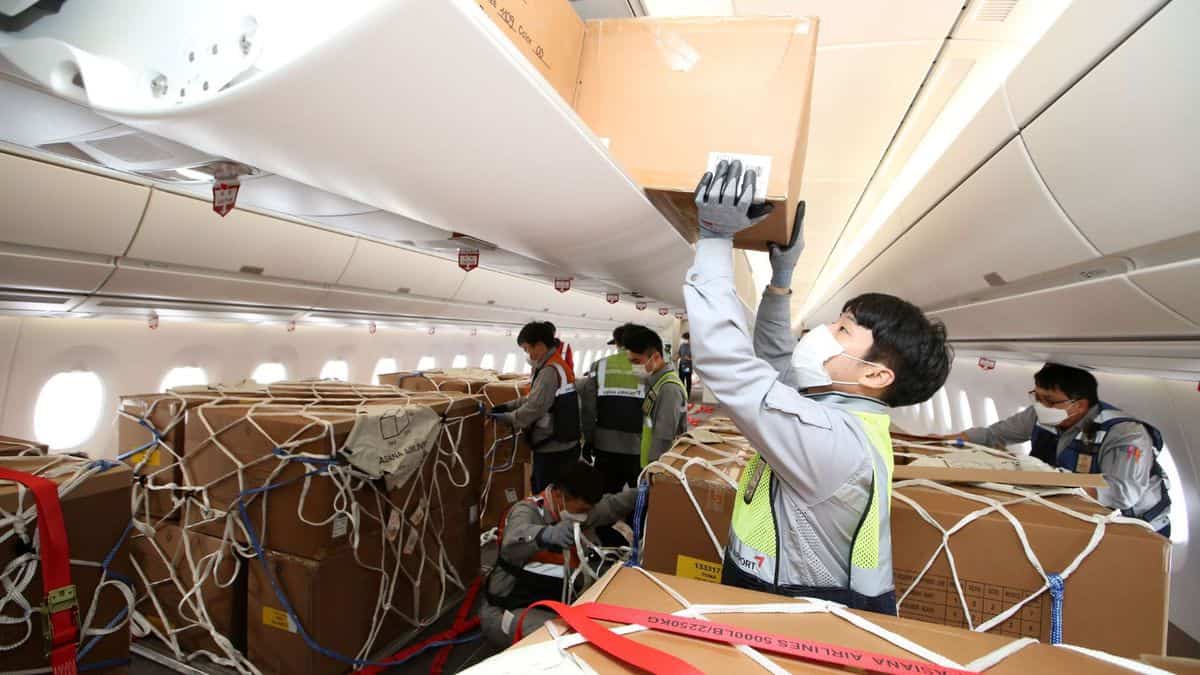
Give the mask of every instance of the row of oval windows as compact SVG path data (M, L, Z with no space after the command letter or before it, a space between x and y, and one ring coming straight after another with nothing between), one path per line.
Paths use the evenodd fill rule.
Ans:
M37 440L57 450L77 447L92 437L103 413L104 389L99 376L89 371L69 371L55 374L43 385L35 405L34 429ZM209 384L208 374L202 367L182 366L170 369L159 385L162 391L177 387ZM288 371L284 364L276 362L258 364L250 378L262 385L288 379ZM331 360L322 367L319 377L323 379L349 380L349 364L343 360ZM379 374L396 372L401 368L398 359L387 357L377 361L372 380L377 384ZM501 373L516 373L520 362L521 372L529 372L530 367L513 352L504 357ZM577 367L581 372L589 367L593 359L612 354L616 350L587 350ZM439 366L434 356L422 356L417 363L416 370L430 370ZM450 368L466 368L469 364L466 354L458 354L452 360ZM495 354L483 354L479 368L495 369Z

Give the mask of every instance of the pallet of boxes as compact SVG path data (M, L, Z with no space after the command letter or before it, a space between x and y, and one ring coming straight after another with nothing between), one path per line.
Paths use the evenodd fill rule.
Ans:
M44 445L8 437L0 437L0 671L22 673L64 672L127 673L130 665L130 611L134 590L129 555L131 470L120 463L63 455L48 455Z
M900 617L1004 638L1066 643L1135 659L1144 654L1164 654L1169 580L1169 543L1140 522L1101 507L1082 490L1097 485L1098 476L1058 473L1038 461L980 447L962 448L895 440L895 466L891 520L894 569ZM647 505L640 562L648 570L694 580L719 582L738 479L754 448L730 424L719 420L692 430L644 474Z
M486 532L497 526L510 506L530 495L531 451L520 432L488 420L484 428L484 464L478 506L481 530ZM405 390L418 391L459 391L481 395L485 414L497 405L509 403L528 394L530 385L529 378L502 375L483 369L462 369L414 373L398 373L380 376L380 381L394 384Z
M477 396L453 392L403 392L391 386L374 387L323 382L288 382L259 388L246 386L125 398L122 409L122 455L137 474L135 503L143 505L135 524L132 559L137 581L135 632L151 648L185 662L218 664L246 673L339 673L383 655L458 604L479 573L478 522L470 517L482 468L482 420ZM146 456L153 450L162 453L154 465Z

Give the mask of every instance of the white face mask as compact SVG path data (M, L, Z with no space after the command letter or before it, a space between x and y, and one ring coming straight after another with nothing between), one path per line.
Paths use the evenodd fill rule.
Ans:
M1044 425L1051 426L1058 426L1070 416L1066 410L1050 407L1045 405L1040 402L1034 401L1034 408L1038 422Z
M820 324L802 337L794 350L791 361L791 366L800 389L827 386L832 384L857 385L857 381L836 381L832 379L825 367L825 363L839 355L873 366L879 365L844 353L844 348L837 340L826 324Z
M632 364L632 371L633 375L642 379L646 379L649 375L647 368L644 364Z

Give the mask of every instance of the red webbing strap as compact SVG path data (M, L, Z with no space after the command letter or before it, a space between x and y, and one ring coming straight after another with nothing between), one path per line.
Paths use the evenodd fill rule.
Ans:
M388 663L398 665L404 663L433 644L456 639L478 627L480 623L479 617L470 616L470 610L473 605L481 585L481 580L477 579L468 590L462 605L459 609L453 627L430 636L418 643L412 644L388 658L382 664L368 665L353 671L355 675L376 675L391 667ZM447 645L439 651L431 667L431 673L435 675L441 672L453 646Z
M806 660L892 675L978 675L970 671L944 667L936 664L802 639L794 636L753 630L736 626L663 613L599 603L585 603L571 608L588 618L627 624L637 624L653 630L733 645L748 645L762 652L769 652ZM583 634L590 641L594 641L590 635ZM603 629L610 636L610 631Z
M569 626L588 640L591 644L619 660L653 674L674 675L703 675L703 671L672 655L616 634L593 620L582 610L589 603L576 607L553 601L540 601L531 605L522 612L515 631L514 643L522 638L522 626L529 610L538 607L544 607L558 614Z
M483 583L483 578L476 578L469 588L463 601L456 615L455 620L450 630L458 637L479 625L479 619L473 615L472 610ZM442 675L454 646L447 645L438 650L430 669L430 675Z
M78 635L76 591L71 582L69 546L57 486L53 481L30 474L0 467L0 481L11 481L26 486L34 496L37 512L37 528L39 539L40 568L45 596L46 627L48 654L53 675L73 675L77 674L76 657Z

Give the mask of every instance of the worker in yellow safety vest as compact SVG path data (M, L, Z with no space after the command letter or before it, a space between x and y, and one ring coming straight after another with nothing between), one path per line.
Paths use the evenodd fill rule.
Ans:
M648 328L637 326L626 331L623 341L636 375L643 378L646 388L646 397L642 407L643 422L641 431L640 458L641 468L655 461L673 445L675 439L687 430L686 408L687 402L684 386L675 369L664 356L662 340L657 333Z

